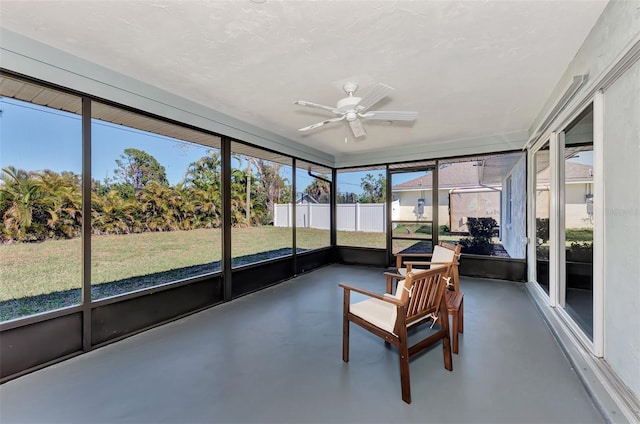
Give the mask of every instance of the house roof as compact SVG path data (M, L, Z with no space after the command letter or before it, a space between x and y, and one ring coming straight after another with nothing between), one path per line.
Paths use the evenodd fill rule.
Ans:
M567 161L565 164L565 182L572 183L591 182L593 179L593 167L594 166L575 162ZM549 167L545 167L542 171L538 173L536 180L538 184L549 184Z
M479 186L478 173L477 167L479 162L474 161L472 162L465 162L455 163L438 170L439 189L445 189L474 187ZM430 173L423 175L418 178L393 186L393 191L416 190L432 189L432 173Z

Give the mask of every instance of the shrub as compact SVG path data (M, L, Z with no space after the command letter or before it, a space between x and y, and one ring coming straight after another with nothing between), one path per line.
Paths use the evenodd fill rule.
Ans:
M467 225L469 232L472 238L467 238L461 239L459 243L462 247L461 251L465 253L489 255L493 252L493 245L491 241L494 229L498 225L494 218L488 217L484 217L482 218L468 218Z
M465 238L460 240L459 244L462 246L461 252L466 253L486 255L490 255L493 251L493 244L490 242L482 239L470 238Z
M444 224L439 226L439 234L442 235L450 232L450 229L448 225Z
M580 262L591 263L593 262L593 243L584 243L572 242L570 246L566 251L566 261Z
M536 218L536 236L538 240L538 244L542 244L549 240L549 218Z

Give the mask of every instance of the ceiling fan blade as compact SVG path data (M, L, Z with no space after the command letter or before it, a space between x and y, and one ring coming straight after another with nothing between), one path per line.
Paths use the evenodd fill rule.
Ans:
M363 112L378 102L383 98L387 96L390 92L395 89L384 84L378 83L366 94L363 96L356 106L356 111Z
M341 114L342 112L336 108L323 105L311 102L309 102L300 100L293 103L295 104L310 107L326 110L331 112L335 114Z
M300 132L311 130L325 125L329 123L336 122L340 121L344 119L346 115L342 116L325 120L305 127L299 129L298 131L302 131Z
M355 119L355 120L349 122L349 124L354 135L354 137L360 137L366 135L366 132L363 126L361 121L359 119Z
M365 113L361 113L358 115L364 118L377 120L398 121L414 121L417 117L417 112L411 111L370 111Z

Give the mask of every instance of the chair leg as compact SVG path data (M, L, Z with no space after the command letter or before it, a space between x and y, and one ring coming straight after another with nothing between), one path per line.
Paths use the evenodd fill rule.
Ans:
M407 341L405 336L399 346L400 368L401 387L402 395L402 400L408 404L412 403L411 402L410 374L409 369L409 359L408 346Z
M440 317L442 320L443 342L443 347L444 365L446 370L452 371L452 360L451 347L449 323L447 307L446 306L446 302L443 295L443 297L440 308Z
M461 301L459 310L458 311L458 315L459 315L458 319L459 323L459 332L462 333L464 332L464 297Z
M344 362L348 362L349 360L349 321L346 315L345 316L343 320L343 347L342 358Z
M454 354L458 354L458 348L459 316L459 311L453 311L452 318L452 327L451 332L453 339L453 349L452 349Z
M343 301L343 347L342 358L345 363L349 361L349 324L348 314L350 302L350 292L347 290L345 290Z

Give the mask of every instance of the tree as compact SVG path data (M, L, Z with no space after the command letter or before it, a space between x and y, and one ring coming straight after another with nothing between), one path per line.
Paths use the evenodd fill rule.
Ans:
M206 156L201 157L198 161L194 162L189 165L185 174L183 190L187 193L194 205L198 223L196 225L208 228L216 228L220 226L221 222L221 212L222 208L221 199L221 163L220 152L213 150L208 150Z
M314 180L304 189L304 193L309 195L319 203L329 203L330 201L331 185L326 175L321 175L320 178L314 177Z
M262 220L264 224L271 223L273 219L274 203L285 203L290 201L291 190L286 179L280 175L280 170L282 165L265 161L261 159L256 159L254 163L256 167L259 178L259 185L261 189L256 195L260 203L265 205L267 212Z
M358 198L356 194L351 192L342 192L338 191L336 198L337 203L343 203L341 204L350 203L354 203L356 202Z
M246 195L247 177L246 172L237 168L232 168L231 173L231 184L229 188L231 201L231 222L234 227L246 227L251 225L250 221L247 221L246 213L248 200Z
M120 159L116 159L117 168L114 172L117 181L133 187L134 192L137 192L151 182L154 181L161 185L165 186L169 185L165 169L153 156L141 150L133 148L128 148L124 150L124 154L120 155Z
M367 174L361 178L361 187L365 193L361 194L359 201L362 203L382 203L386 202L386 178L381 174L379 174L376 180L372 174Z
M194 187L208 192L212 187L216 187L218 192L221 182L221 160L219 152L212 150L208 150L207 155L202 157L197 161L190 164L187 169L184 180L185 185Z

